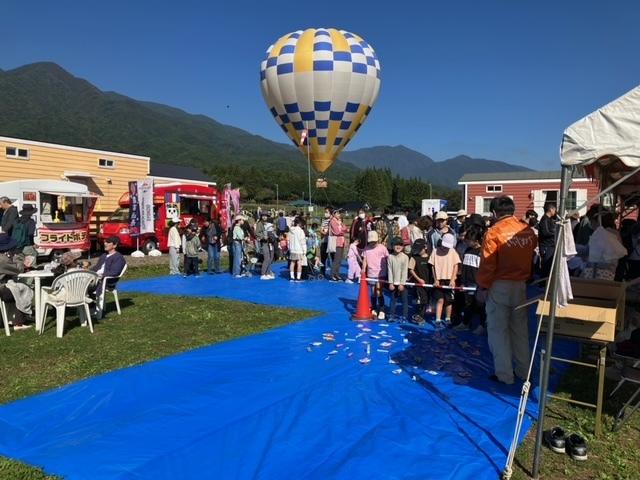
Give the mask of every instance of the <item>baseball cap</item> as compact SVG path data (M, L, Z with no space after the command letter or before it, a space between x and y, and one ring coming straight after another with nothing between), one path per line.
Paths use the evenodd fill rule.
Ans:
M453 235L451 234L446 234L442 236L441 246L443 247L450 248L454 248L455 244L455 239Z
M476 225L481 227L485 227L485 222L481 215L479 214L473 214L467 218L466 223L468 225Z
M112 235L108 237L103 241L110 243L114 243L112 244L118 245L122 242L121 241L119 237L115 235Z
M409 223L412 223L416 221L420 218L420 215L416 213L412 212L407 217L407 219Z
M403 241L401 237L396 237L392 240L392 244L393 246L400 245L402 246L403 245Z
M414 256L415 255L419 254L424 248L426 248L427 244L425 240L421 238L417 238L414 242L412 246L411 252Z
M369 242L378 242L379 238L377 232L375 231L370 231L369 233L368 231L367 240Z
M437 213L435 217L436 220L447 220L448 218L447 212L441 211Z

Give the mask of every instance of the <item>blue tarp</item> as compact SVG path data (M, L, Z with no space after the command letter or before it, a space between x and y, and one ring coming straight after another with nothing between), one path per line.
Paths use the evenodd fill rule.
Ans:
M199 278L170 277L123 282L120 291L201 296L216 296L268 305L319 309L326 314L260 334L199 349L91 378L0 407L0 454L32 464L69 479L365 479L496 479L504 467L516 420L522 383L510 386L489 382L493 362L485 338L468 333L436 332L429 326L422 328L394 323L351 322L348 314L354 310L359 286L324 282L289 283L284 272L277 280L231 279L228 274ZM525 435L536 415L537 390L533 389L521 435ZM556 354L567 357L575 354L572 342L556 342ZM229 314L229 320L241 322L243 309ZM372 353L366 355L366 340Z

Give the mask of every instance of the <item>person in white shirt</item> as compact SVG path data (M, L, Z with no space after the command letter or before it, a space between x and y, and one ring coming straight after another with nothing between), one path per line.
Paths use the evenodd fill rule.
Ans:
M170 220L171 225L168 236L168 242L170 262L170 275L179 275L180 273L179 251L182 245L182 240L178 228L181 222L180 218L175 217Z
M290 280L300 282L301 278L303 262L306 256L307 250L305 234L303 230L300 226L300 219L294 217L293 224L290 230L288 238L289 246L290 278Z

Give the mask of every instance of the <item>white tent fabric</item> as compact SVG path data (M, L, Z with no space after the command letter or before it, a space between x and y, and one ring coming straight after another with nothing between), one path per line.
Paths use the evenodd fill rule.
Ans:
M628 167L640 167L640 85L623 96L583 118L566 129L564 133L560 151L562 166L582 166L591 164L599 160L607 161L601 157L613 156L620 160Z

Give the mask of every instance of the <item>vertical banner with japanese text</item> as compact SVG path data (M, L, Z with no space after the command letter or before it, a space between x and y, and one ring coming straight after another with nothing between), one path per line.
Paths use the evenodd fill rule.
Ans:
M129 199L130 203L129 214L129 235L132 237L138 237L140 234L140 212L138 196L138 181L129 181Z
M137 181L139 207L140 213L140 234L155 233L153 198L153 179L146 179Z

